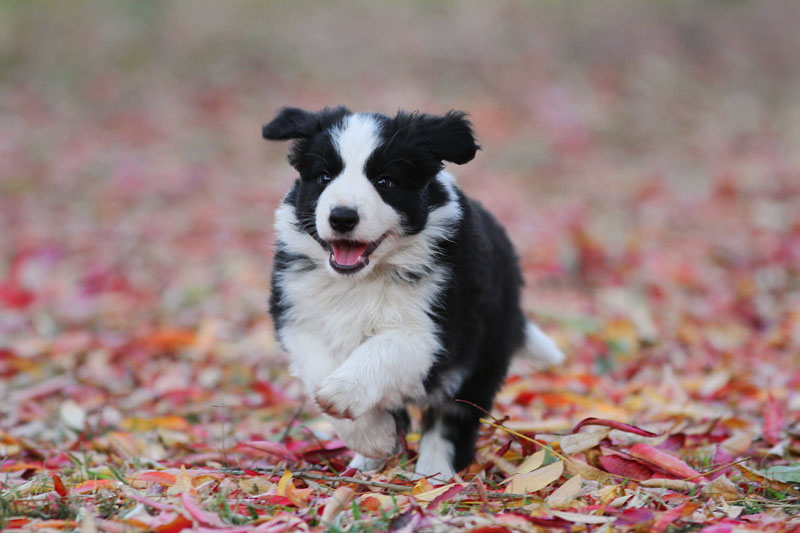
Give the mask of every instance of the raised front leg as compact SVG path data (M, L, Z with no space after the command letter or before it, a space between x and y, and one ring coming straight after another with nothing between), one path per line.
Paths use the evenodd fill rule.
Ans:
M373 409L354 420L338 418L330 418L338 435L351 450L362 456L354 459L352 466L363 470L379 468L381 463L399 451L400 446L396 426L395 419L390 412L382 409Z
M425 397L424 380L433 362L439 344L432 334L416 334L406 331L391 331L373 336L356 349L346 361L330 375L321 381L315 393L315 400L322 410L335 418L358 419L375 408L388 410L400 407L408 401Z

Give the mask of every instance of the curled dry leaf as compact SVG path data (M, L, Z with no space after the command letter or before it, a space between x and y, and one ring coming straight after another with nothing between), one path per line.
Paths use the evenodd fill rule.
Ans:
M348 486L343 486L336 489L324 506L321 518L322 523L328 523L332 521L335 516L349 503L355 493L354 489Z
M583 426L604 426L613 429L634 434L645 437L657 437L662 435L664 433L655 433L624 423L612 420L595 418L591 417L585 419L580 422L573 428L572 433L577 433Z
M707 479L680 459L657 449L647 444L642 443L638 443L631 447L630 452L632 456L645 460L663 469L667 472L681 478L691 478L699 482L706 482Z
M562 437L559 442L562 452L567 455L578 454L595 447L606 438L611 429L610 427L596 426L586 426L581 431Z
M652 478L640 482L641 487L656 488L664 488L676 491L687 492L697 489L697 484L690 481L666 478Z

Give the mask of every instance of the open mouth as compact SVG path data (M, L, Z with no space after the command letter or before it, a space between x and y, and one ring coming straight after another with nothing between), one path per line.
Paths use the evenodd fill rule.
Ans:
M369 255L374 252L387 235L383 235L376 241L370 243L366 242L346 240L336 240L328 242L331 253L329 261L333 269L338 272L344 274L352 274L358 272L369 264Z

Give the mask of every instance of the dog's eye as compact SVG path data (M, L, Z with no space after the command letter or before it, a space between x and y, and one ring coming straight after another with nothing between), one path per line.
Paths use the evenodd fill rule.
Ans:
M326 185L331 182L331 177L327 174L322 173L324 174L320 174L317 178L317 183L320 185Z
M386 177L381 177L376 181L376 185L380 187L388 189L394 186L394 183L390 178Z

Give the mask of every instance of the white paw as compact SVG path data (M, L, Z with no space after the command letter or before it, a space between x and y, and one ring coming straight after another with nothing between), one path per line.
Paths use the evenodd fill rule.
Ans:
M392 416L385 410L375 409L355 420L336 418L331 420L338 435L347 445L354 452L365 457L382 461L387 459L397 452L399 448L395 422Z
M451 464L454 453L453 444L442 436L439 428L436 427L424 433L420 442L419 455L415 469L415 478L430 477L436 480L446 481L454 477L455 473Z
M362 472L378 471L382 469L385 463L385 460L366 457L357 452L354 457L348 465L350 468L354 468Z
M337 376L335 373L322 381L315 393L314 398L318 406L327 414L335 418L356 420L361 417L371 409L377 405L379 398L375 398L359 379L342 376Z

